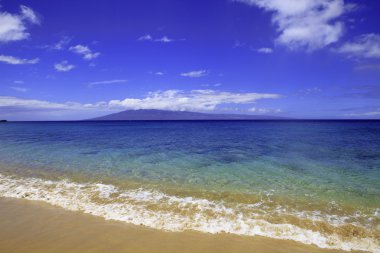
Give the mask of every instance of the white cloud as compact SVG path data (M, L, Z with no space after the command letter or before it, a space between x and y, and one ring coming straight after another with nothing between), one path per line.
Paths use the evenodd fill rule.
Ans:
M24 59L11 56L1 55L0 56L0 62L3 62L9 64L15 65L30 64L35 64L39 62L39 58L29 59Z
M376 71L380 70L380 64L367 64L363 65L359 65L354 67L354 70L357 71Z
M309 51L315 50L326 46L339 40L343 33L344 27L343 23L337 20L348 8L347 4L345 7L343 0L234 0L250 5L256 6L272 13L272 21L276 26L279 33L276 42L292 49L305 49Z
M22 40L27 38L31 35L27 31L27 24L30 23L35 24L39 24L40 20L33 10L27 6L21 5L20 8L20 14L11 14L7 12L0 11L0 42L6 42Z
M63 61L59 63L56 63L54 66L54 68L58 71L63 72L67 72L75 68L75 65L69 64L68 61Z
M166 37L168 36L164 36L158 39L155 39L156 42L160 42L167 43L174 41L173 39Z
M24 19L29 21L34 24L40 24L40 19L32 9L26 6L22 5L20 6L21 10L21 17Z
M252 104L261 99L274 99L282 97L278 94L252 93L240 93L224 92L212 90L194 90L187 92L176 90L150 92L145 98L127 98L123 100L112 100L108 102L102 101L91 104L83 104L74 102L58 103L40 100L30 99L25 99L14 97L5 97L0 96L0 111L7 113L10 111L18 112L37 111L59 111L63 110L80 111L117 111L129 109L131 110L142 109L157 109L177 111L211 111L215 109L220 105L227 104Z
M84 59L87 60L91 60L96 58L101 54L98 52L94 52L87 46L82 45L78 44L78 45L70 47L69 50L83 56Z
M380 58L380 35L376 34L363 34L355 39L353 42L348 42L342 45L337 51L337 52L346 54L350 56L360 57L365 58Z
M70 44L71 38L67 36L65 36L61 38L62 39L57 42L57 43L50 45L46 45L42 47L48 49L53 50L61 50L65 49L66 45Z
M145 34L147 35L144 35L138 38L137 40L140 41L152 41L153 39L151 35L149 34Z
M160 75L160 76L164 75L164 73L159 71L154 73L156 75Z
M276 113L280 113L283 111L280 109L273 109L261 108L253 107L247 110L250 112L260 114Z
M18 87L12 86L14 87L9 87L12 89L19 92L27 92L29 89L22 87Z
M18 84L22 84L25 82L21 80L16 80L14 81L13 82L13 83Z
M108 84L123 83L127 82L127 80L123 79L115 79L113 80L100 81L90 82L89 85L91 87L97 85Z
M21 98L4 96L0 96L0 109L6 109L16 111L42 110L82 110L97 109L101 108L101 102L94 104L83 104L72 102L60 103L56 103L47 101L31 99L25 99Z
M169 43L175 41L174 39L170 38L167 36L163 36L160 38L155 38L157 39L153 38L150 34L146 34L142 36L137 39L139 41L149 41L165 43Z
M380 108L376 109L378 110L368 112L356 113L345 114L345 116L360 117L367 117L376 116L380 115Z
M310 95L320 93L322 90L318 87L311 87L313 88L300 89L298 92L298 94L302 96L306 95Z
M205 76L207 75L207 71L205 70L196 70L198 71L193 71L182 73L180 75L185 77L196 78L200 77Z
M273 49L271 48L261 48L257 49L257 52L265 54L269 54L273 53Z
M222 86L222 83L215 83L213 84L203 84L200 86L205 87L218 87Z

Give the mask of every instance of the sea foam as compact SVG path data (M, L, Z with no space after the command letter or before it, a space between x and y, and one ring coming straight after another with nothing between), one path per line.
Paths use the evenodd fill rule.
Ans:
M0 197L22 198L30 200L43 201L68 210L79 211L112 220L121 221L129 223L167 231L180 231L191 230L209 233L228 233L249 236L260 236L297 241L306 244L312 244L322 248L349 250L359 250L373 252L380 252L380 242L374 238L369 237L361 238L355 237L345 238L333 233L328 234L313 230L302 228L292 224L280 224L268 222L255 212L248 213L232 207L222 201L212 201L205 199L189 197L181 197L170 195L154 190L141 189L124 190L112 185L97 183L77 183L69 180L53 181L36 178L27 178L8 176L0 174ZM260 208L261 203L245 205L245 209L253 208L252 210Z

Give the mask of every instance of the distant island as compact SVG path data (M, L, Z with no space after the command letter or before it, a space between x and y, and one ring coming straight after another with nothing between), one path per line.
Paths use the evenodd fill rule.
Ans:
M8 121L6 120L0 120L0 123L4 123Z
M170 111L166 110L146 109L142 109L138 110L128 110L99 117L85 120L88 121L111 121L134 120L285 120L290 118L275 116L255 115L233 114L216 114L195 112L183 111Z

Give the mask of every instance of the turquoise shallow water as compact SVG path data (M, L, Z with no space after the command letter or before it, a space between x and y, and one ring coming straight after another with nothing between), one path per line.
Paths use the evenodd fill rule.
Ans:
M178 197L218 201L243 215L255 213L268 222L279 224L291 224L323 233L337 233L344 237L346 231L318 231L319 227L308 223L317 221L326 222L328 226L342 226L350 224L364 236L378 241L380 200L380 121L210 121L196 122L187 121L181 122L11 122L0 125L0 174L49 179L65 178L79 183L94 182L106 183L122 189L143 188ZM166 206L154 206L159 210L175 209L172 202Z

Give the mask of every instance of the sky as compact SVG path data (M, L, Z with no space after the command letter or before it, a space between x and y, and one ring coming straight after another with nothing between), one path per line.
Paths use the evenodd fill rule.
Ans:
M311 119L380 119L380 0L202 0L91 0L72 1L56 0L0 0L0 119L17 120L70 120L85 119L125 110L150 109L266 115Z

